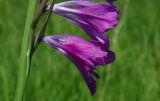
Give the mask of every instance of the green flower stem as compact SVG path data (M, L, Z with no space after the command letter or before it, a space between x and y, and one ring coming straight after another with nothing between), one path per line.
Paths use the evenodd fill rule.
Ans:
M34 47L37 48L39 44L39 42L44 34L48 23L50 17L52 12L52 8L53 10L55 0L51 0L51 5L48 11L48 14L45 19L43 23L43 24L38 32L35 37Z
M22 44L21 51L20 61L19 68L18 77L16 90L15 95L15 101L22 101L23 99L24 92L27 79L30 66L31 59L29 47L30 47L30 39L31 31L30 26L34 13L36 5L36 0L30 0L29 3L28 11L26 21L24 32Z

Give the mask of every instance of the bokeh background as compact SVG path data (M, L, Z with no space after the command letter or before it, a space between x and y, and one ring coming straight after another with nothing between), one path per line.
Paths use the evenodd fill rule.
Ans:
M110 38L111 44L111 48L116 54L117 58L115 62L110 65L104 66L98 69L97 72L102 76L97 82L97 91L95 95L91 96L87 87L82 77L79 72L73 64L66 58L61 54L47 45L42 42L33 57L33 60L30 74L25 94L25 101L160 101L160 0L119 0L116 4L120 9L120 22L118 26L114 29L106 33ZM28 4L28 0L0 0L0 101L13 101L16 85L18 68L20 53L22 39ZM72 23L60 16L53 14L48 25L47 29L46 34L72 34L81 36L88 39L88 37L83 30L76 26ZM58 3L62 1L57 0Z

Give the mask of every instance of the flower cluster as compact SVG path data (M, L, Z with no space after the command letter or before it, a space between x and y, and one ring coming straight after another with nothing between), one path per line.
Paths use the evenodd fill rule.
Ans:
M95 78L93 77L99 78L99 75L94 71L99 67L96 67L101 65L101 66L112 63L115 59L115 54L110 50L109 49L109 39L104 33L109 30L113 28L117 25L118 21L118 15L119 11L113 4L113 0L108 0L108 4L107 2L102 3L98 3L87 0L76 0L72 1L69 1L56 4L55 4L53 9L52 10L53 12L58 14L64 17L77 25L83 29L91 38L91 40L86 40L78 36L66 35L55 35L45 36L43 39L44 42L48 44L52 47L58 50L74 63L82 75L85 80L88 87L92 95L95 93L96 89L96 85ZM47 5L45 9L49 10L50 6L51 5Z

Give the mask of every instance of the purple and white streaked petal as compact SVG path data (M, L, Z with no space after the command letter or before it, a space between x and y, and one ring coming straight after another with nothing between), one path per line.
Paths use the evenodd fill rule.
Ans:
M61 53L62 53L73 62L81 73L86 82L88 87L90 90L91 94L94 94L96 90L96 86L94 78L91 76L96 76L94 77L99 78L99 75L93 71L98 68L97 67L97 66L102 65L108 64L113 62L115 60L115 56L114 53L107 49L105 50L95 42L91 41L87 41L81 38L82 37L67 35L53 35L51 36L47 36L43 38L43 41L47 43L54 48L58 49Z
M78 1L70 1L57 4L54 5L53 11L61 15L78 25L84 30L95 40L97 40L103 43L105 43L106 40L103 38L105 38L102 34L110 29L114 28L117 25L118 21L118 14L119 10L115 7L112 5L108 3L96 3L89 1L83 1L76 0ZM47 9L50 7L48 6L46 9Z

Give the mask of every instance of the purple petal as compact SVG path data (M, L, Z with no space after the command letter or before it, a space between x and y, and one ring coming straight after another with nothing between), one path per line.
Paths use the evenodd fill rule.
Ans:
M88 87L90 90L91 94L94 94L96 89L96 84L94 78L91 76L96 76L94 77L99 78L99 75L93 71L98 68L96 67L99 65L103 65L108 64L114 61L115 57L114 53L107 49L106 50L102 48L102 47L98 45L98 41L97 43L94 41L87 41L83 39L80 37L68 35L55 35L53 36L47 36L43 38L43 41L47 43L54 48L58 49L58 50L71 60L77 67L81 73L86 82Z
M96 3L89 1L67 1L69 2L64 2L59 4L55 4L53 11L65 17L78 25L83 29L95 40L97 40L103 43L105 43L106 39L104 39L103 33L110 29L114 28L117 25L118 21L118 12L119 12L117 8L110 4L104 3ZM48 7L49 9L49 6Z

